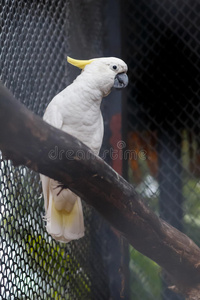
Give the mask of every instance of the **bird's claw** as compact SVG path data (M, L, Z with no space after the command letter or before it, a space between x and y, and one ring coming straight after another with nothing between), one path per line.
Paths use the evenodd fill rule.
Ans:
M61 184L57 185L54 189L60 188L59 193L58 191L57 196L59 196L62 191L62 190L67 189L68 189L67 185L60 183Z

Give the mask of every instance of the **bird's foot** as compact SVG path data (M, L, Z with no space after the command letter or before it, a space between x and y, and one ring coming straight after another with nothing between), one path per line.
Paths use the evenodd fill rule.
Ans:
M67 189L68 189L67 185L65 184L60 183L60 184L55 187L54 189L56 189L60 188L59 193L58 191L57 196L59 196L62 191L62 190Z

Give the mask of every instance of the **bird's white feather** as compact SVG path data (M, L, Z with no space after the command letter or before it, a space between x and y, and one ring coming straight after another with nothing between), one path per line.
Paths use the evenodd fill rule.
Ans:
M44 120L50 124L74 136L90 147L97 156L102 143L103 135L103 121L100 109L102 98L110 92L113 85L116 72L112 68L113 64L117 65L119 73L128 71L125 63L119 59L115 58L102 58L96 59L89 64L85 66L84 71L76 78L74 82L54 97L48 106L44 115ZM42 186L43 190L46 214L45 218L47 223L46 227L48 232L57 240L61 242L68 242L72 240L80 238L84 235L84 223L82 207L80 198L68 189L59 190L60 183L41 174Z

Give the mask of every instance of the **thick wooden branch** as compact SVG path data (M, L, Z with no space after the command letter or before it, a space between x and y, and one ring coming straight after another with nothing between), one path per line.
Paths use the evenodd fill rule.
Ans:
M64 183L89 204L91 205L125 237L133 247L156 262L168 272L176 287L190 299L200 299L200 250L189 237L180 232L155 215L144 203L133 187L120 176L100 158L92 154L91 150L78 140L68 134L56 129L44 122L40 117L36 116L17 101L14 98L10 92L1 84L0 89L0 148L7 159L11 159L15 165L25 165L33 170L44 174Z

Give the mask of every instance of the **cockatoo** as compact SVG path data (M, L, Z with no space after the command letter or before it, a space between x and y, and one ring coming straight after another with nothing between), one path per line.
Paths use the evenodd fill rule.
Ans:
M74 136L90 147L93 152L98 155L102 143L104 128L102 115L100 109L102 98L108 95L113 87L119 89L126 87L128 83L127 70L127 66L123 60L114 57L98 58L87 60L78 60L68 57L68 62L82 70L81 74L75 79L73 83L68 86L53 98L46 110L43 119L48 123ZM55 240L66 243L72 240L78 239L84 236L84 222L82 206L80 198L70 190L62 187L62 184L41 174L42 187L43 191L46 215L45 218L47 223L46 226L48 232Z

